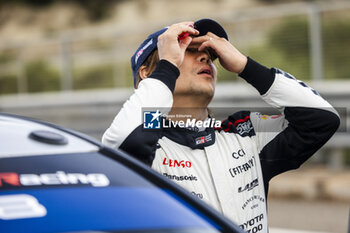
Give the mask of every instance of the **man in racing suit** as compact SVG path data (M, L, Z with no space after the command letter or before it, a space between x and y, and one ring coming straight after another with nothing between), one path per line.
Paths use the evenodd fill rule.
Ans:
M134 93L125 103L103 136L103 143L112 147L122 149L150 166L157 171L180 185L209 204L249 232L267 232L266 198L270 179L280 173L297 168L321 147L334 133L338 127L340 120L335 110L316 91L287 73L275 68L269 69L240 53L228 40L226 32L217 22L207 19L194 22L182 22L161 30L149 36L141 45L132 58L132 65L135 83L140 81ZM216 128L210 127L198 129L180 127L164 128L153 130L144 129L142 114L144 106L156 109L170 109L169 115L179 115L176 108L187 109L190 116L184 114L180 116L197 120L208 120L208 106L214 94L217 75L215 67L211 61L217 57L224 68L240 76L258 90L263 100L280 111L281 115L265 116L255 112L244 111L233 113ZM159 56L154 70L149 70L146 60L152 52ZM161 115L156 110L152 121ZM137 81L136 76L142 78Z

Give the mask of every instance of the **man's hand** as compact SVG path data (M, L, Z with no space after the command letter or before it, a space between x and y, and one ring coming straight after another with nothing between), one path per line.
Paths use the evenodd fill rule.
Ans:
M247 63L247 57L241 53L229 42L225 38L221 38L210 32L209 32L204 36L193 38L192 43L195 44L201 44L197 50L202 51L209 48L215 51L219 59L220 63L226 70L240 74L244 69Z
M181 33L188 33L191 35L197 35L200 33L195 29L193 27L194 22L181 22L183 23L174 24L169 27L163 34L158 37L158 44L157 44L159 56L160 59L165 59L173 64L178 67L182 64L184 57L185 51L192 40L192 37L188 36L185 38L179 41L178 38Z

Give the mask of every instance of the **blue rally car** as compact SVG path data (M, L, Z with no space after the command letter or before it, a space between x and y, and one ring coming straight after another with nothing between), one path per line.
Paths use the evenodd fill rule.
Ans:
M0 114L0 232L157 232L187 233L192 232L243 232L240 228L222 216L197 198L143 164L122 152L113 150L81 134L53 125L22 117L5 114Z

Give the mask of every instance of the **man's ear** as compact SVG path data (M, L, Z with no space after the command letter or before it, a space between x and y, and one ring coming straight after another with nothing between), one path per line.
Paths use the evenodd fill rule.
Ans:
M148 77L149 73L146 66L141 66L139 70L139 74L142 80L143 79L144 79Z

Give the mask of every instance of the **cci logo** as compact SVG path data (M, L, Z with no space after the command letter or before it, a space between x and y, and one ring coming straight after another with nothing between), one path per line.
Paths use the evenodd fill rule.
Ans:
M159 110L155 111L144 111L143 114L143 128L146 129L160 129L161 127L161 117L160 119L161 114Z

